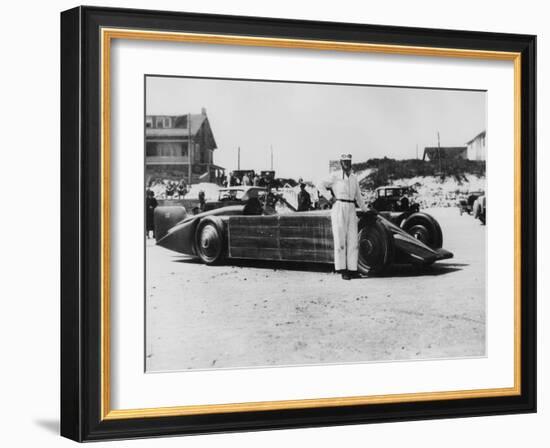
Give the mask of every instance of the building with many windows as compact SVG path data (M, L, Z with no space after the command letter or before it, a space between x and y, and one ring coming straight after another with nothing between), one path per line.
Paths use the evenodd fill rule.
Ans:
M214 152L217 148L215 139L204 107L200 114L172 115L147 115L145 124L146 156L146 179L147 183L154 179L167 179L178 181L183 179L186 183L209 182L215 182L223 176L224 169L214 164Z

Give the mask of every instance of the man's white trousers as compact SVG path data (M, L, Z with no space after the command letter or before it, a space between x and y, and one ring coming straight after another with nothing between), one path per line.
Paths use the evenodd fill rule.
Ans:
M356 211L355 203L348 202L336 201L332 207L331 214L332 228L334 240L334 262L336 270L349 270L356 271L358 267L358 221Z

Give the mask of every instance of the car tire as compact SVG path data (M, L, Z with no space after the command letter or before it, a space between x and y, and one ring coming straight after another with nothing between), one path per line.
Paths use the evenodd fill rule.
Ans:
M405 231L425 244L432 249L438 249L442 247L443 243L443 238L441 228L436 220L426 213L417 213L412 215L403 222L401 226Z
M195 235L195 243L196 253L203 263L210 265L220 263L225 257L226 249L223 225L221 220L209 218L210 219L204 219L198 224Z
M369 221L360 223L360 228L358 238L359 249L358 260L358 269L361 274L378 275L383 274L393 262L395 250L392 233L378 220L367 220Z

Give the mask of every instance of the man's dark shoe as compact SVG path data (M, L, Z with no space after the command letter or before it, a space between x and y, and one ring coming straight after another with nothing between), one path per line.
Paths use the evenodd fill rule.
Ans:
M347 271L343 271L342 274L342 279L347 280L351 280L351 277L349 272Z
M362 278L360 273L357 271L348 271L348 276L349 274L350 279L355 279Z

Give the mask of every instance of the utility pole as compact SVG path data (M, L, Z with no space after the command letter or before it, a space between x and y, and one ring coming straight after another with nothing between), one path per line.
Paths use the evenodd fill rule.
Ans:
M441 154L440 139L440 135L438 130L437 134L438 142L438 151L439 169L440 174L441 172Z
M238 156L237 165L237 169L240 170L240 145L238 148Z
M187 116L188 138L188 184L191 185L192 183L192 159L193 149L192 145L191 124L191 115L190 112Z

